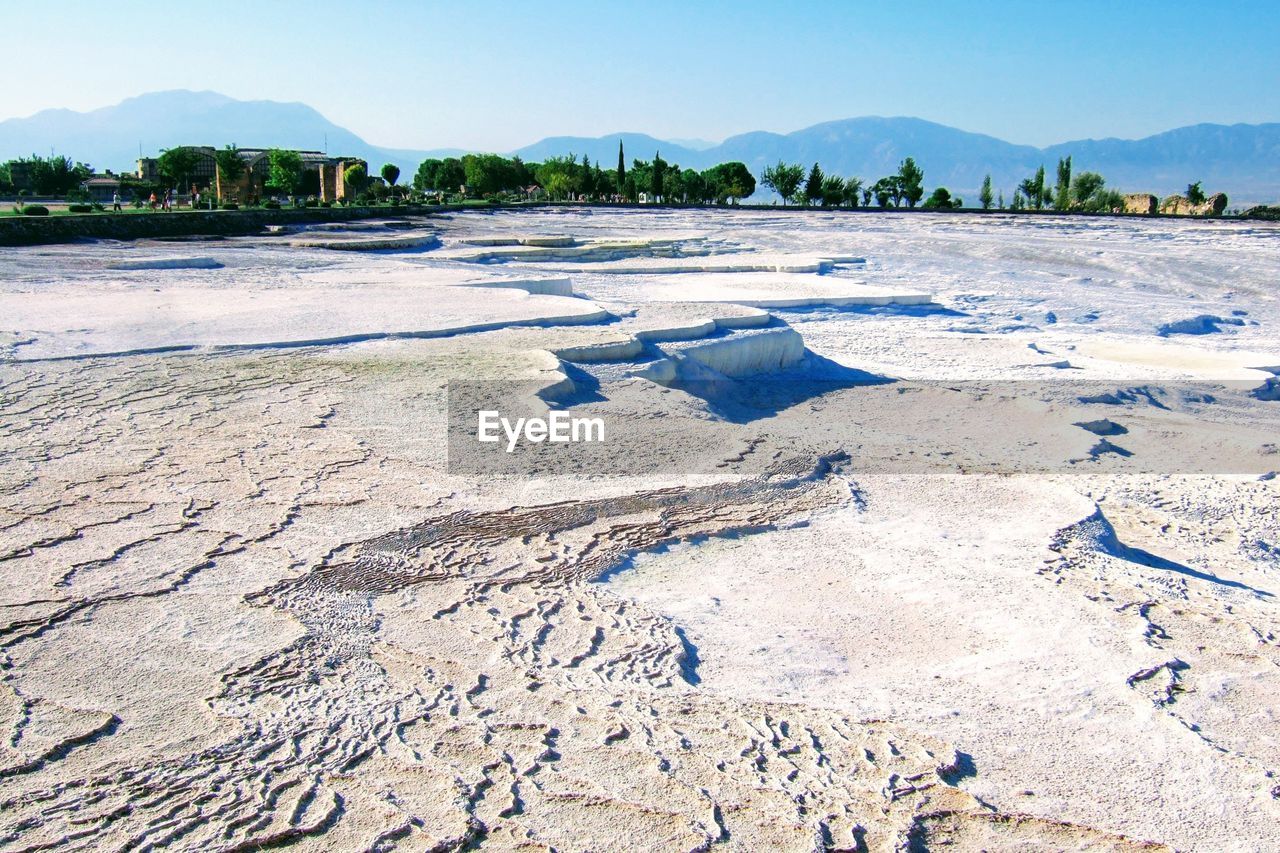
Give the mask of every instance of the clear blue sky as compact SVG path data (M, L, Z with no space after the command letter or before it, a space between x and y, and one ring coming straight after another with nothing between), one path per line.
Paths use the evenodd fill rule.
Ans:
M822 121L861 115L912 115L1037 146L1082 137L1143 135L1195 122L1280 122L1280 0L1065 0L769 2L703 0L628 2L345 2L276 0L188 2L11 1L0 6L7 31L0 119L52 108L95 109L150 90L212 89L236 98L304 101L376 145L507 150L549 135L597 135L624 130L714 140L756 128L785 132Z

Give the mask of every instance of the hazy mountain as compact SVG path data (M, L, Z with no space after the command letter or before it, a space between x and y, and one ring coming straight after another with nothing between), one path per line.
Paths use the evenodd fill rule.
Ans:
M702 152L682 146L675 142L660 140L648 135L639 133L619 133L596 138L578 137L550 137L512 152L527 162L540 162L552 156L566 156L572 152L579 160L585 154L593 163L598 161L602 169L616 168L619 142L623 143L627 166L635 159L650 160L658 152L665 161L683 164L702 164Z
M622 140L627 160L652 158L658 150L667 161L698 169L729 160L743 160L756 174L778 159L810 165L817 160L827 172L873 180L894 171L905 156L913 156L925 171L926 187L943 185L972 201L986 173L1009 198L1015 185L1043 163L1051 179L1057 159L1070 153L1076 173L1087 169L1103 173L1109 185L1125 191L1181 192L1190 181L1203 180L1206 191L1227 191L1233 206L1280 200L1280 124L1194 125L1136 140L1078 140L1040 149L913 118L862 117L822 123L787 134L758 131L735 136L715 145L699 140L661 140L642 133L620 133L597 137L551 137L514 151L530 163L571 153L612 169ZM234 143L246 148L275 146L324 150L363 157L375 168L386 162L396 163L408 177L426 156L459 156L460 149L412 150L388 149L372 145L304 104L237 100L212 92L173 91L147 94L95 111L46 110L31 117L0 122L0 159L55 150L100 168L131 169L140 149L149 156L174 145Z
M719 143L697 138L670 138L670 142L685 148L697 151L706 150L717 146Z
M231 143L244 147L284 147L326 151L341 155L348 154L366 159L374 170L389 161L411 174L428 152L379 148L332 122L306 104L268 101L239 101L217 93L177 90L140 95L113 106L82 113L63 109L45 110L31 117L0 122L0 158L49 153L51 149L101 169L133 170L140 152L149 157L163 149L186 144L205 144L219 147Z
M763 168L781 159L809 166L818 161L825 171L845 176L855 175L872 180L895 171L904 158L911 155L924 168L929 185L944 185L961 192L980 187L984 175L992 172L994 181L1011 185L1035 168L1041 158L1036 149L918 119L868 117L821 123L786 135L758 132L728 138L722 145L701 153L715 160L742 160L758 175Z
M1122 190L1152 192L1162 196L1184 190L1189 181L1202 180L1207 191L1227 191L1234 206L1280 199L1280 124L1222 126L1205 124L1182 128L1137 140L1078 140L1040 149L915 118L862 117L822 123L787 134L758 131L735 136L705 150L682 149L669 142L661 144L663 158L687 167L703 168L724 161L741 160L756 174L779 159L807 166L818 161L826 172L872 180L895 171L903 158L912 155L924 170L927 187L943 185L974 202L984 176L991 173L995 187L1011 198L1013 188L1043 163L1052 182L1058 157L1072 155L1074 172L1090 170L1103 174L1109 185ZM553 138L522 149L518 153L612 152L602 165L615 163L618 138L624 140L628 163L632 158L649 159L657 140L633 133L594 138Z
M1181 192L1191 180L1202 180L1207 191L1228 191L1234 205L1238 202L1273 202L1280 198L1280 122L1254 125L1242 124L1231 125L1201 124L1176 129L1137 140L1085 140L1061 144L1046 149L1046 155L1055 159L1071 153L1074 164L1081 163L1107 177L1113 183L1121 187L1149 188L1153 192Z

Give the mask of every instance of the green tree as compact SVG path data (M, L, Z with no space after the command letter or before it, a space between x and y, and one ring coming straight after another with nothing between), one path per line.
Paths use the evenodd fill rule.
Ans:
M1005 209L1005 200L1003 194L1003 190L1000 190L998 196L998 202L997 200L998 209L1003 210Z
M1035 199L1039 198L1039 192L1036 187L1034 176L1025 179L1019 183L1016 189L1014 198L1015 202L1023 201L1028 202L1034 207L1036 204ZM1023 206L1018 206L1013 209L1022 210Z
M991 209L993 202L993 198L992 179L989 173L984 178L979 197L983 209L987 210Z
M537 166L535 173L538 183L555 197L566 197L571 193L582 189L582 181L581 168L573 154L563 157L550 157Z
M952 197L949 191L945 187L940 187L935 189L928 199L924 202L923 207L926 209L948 209L959 208L962 203L961 199Z
M1198 181L1188 185L1186 191L1186 197L1189 202L1194 205L1198 205L1203 204L1206 200L1206 196L1202 188L1202 182Z
M861 178L855 176L845 179L845 191L846 199L850 206L854 207L858 206L859 200L859 196L863 186L863 182Z
M664 179L668 164L660 156L660 152L656 152L654 160L652 164L651 171L649 189L651 196L651 201L657 201L658 197L662 196L662 191L664 187Z
M183 146L164 150L157 161L157 169L159 173L170 181L171 185L181 189L187 187L200 159L199 154L190 147Z
M676 204L688 201L685 192L685 185L683 179L683 170L677 165L670 165L665 169L662 190L662 196L666 203Z
M355 193L360 193L365 189L368 179L366 167L363 164L357 163L348 167L345 171L343 177L348 188Z
M462 185L466 184L466 175L464 166L461 159L450 157L442 160L436 174L436 189L444 192L459 193Z
M788 200L793 197L804 178L804 170L800 164L787 164L780 160L775 166L765 168L761 176L761 184L777 193L782 198L784 207Z
M1018 188L1025 198L1026 203L1035 209L1042 209L1044 205L1049 199L1045 185L1045 170L1042 164L1032 177L1024 180L1020 183Z
M496 154L467 154L461 160L463 168L463 179L469 191L483 195L490 195L514 188L518 185L517 170L513 161ZM572 177L573 167L569 171Z
M413 178L413 187L420 192L439 189L438 180L438 174L442 161L438 159L428 158L420 164Z
M1122 212L1124 208L1124 198L1122 194L1114 190L1104 188L1095 193L1088 209L1094 212Z
M69 158L59 155L52 155L46 159L34 154L29 158L20 158L9 163L19 163L27 166L34 192L38 195L64 195L78 188L81 183L93 175L94 171L92 167L79 162L73 163Z
M288 195L295 193L301 182L303 170L303 163L300 154L296 151L277 149L270 149L268 153L268 173L267 190Z
M1055 210L1064 211L1069 209L1071 201L1071 175L1072 167L1071 156L1060 158L1057 167L1057 178L1054 202Z
M907 157L900 165L898 176L900 182L901 198L905 200L909 207L914 207L924 195L923 184L924 173L916 164L913 158Z
M593 173L588 156L585 153L582 157L578 176L580 192L589 197L593 197L597 191Z
M215 162L217 175L219 179L219 193L222 198L228 197L232 188L243 178L247 167L234 144L230 144L215 152Z
M1091 209L1094 198L1103 188L1105 184L1104 178L1098 173L1085 171L1078 174L1073 178L1072 191L1073 203L1076 208L1087 210Z
M901 190L898 176L888 176L877 181L870 189L880 208L889 208L891 200L896 207L901 196Z
M838 206L844 202L846 195L846 181L839 176L828 176L823 179L820 189L821 202L825 206Z
M698 171L691 169L679 173L684 198L688 201L699 203L705 203L709 196L706 181Z
M632 201L638 201L641 193L650 193L652 183L652 162L634 159L627 175L628 185L634 187L634 194L630 197Z
M550 174L544 186L547 191L553 199L562 199L572 192L572 180L569 174L562 171L557 171Z
M617 190L620 195L627 196L626 169L625 165L623 143L620 138L618 153L617 178Z
M818 163L816 161L809 172L805 185L803 194L805 202L810 206L822 198L822 187L824 175Z
M380 173L382 177L390 187L395 187L401 172L398 166L390 163L385 163L381 168Z
M514 186L519 189L523 189L529 185L535 183L534 170L530 165L525 163L519 156L513 156L511 160L512 175L514 182Z
M755 192L756 184L755 178L745 164L737 161L732 161L717 165L703 172L703 177L706 181L709 189L717 200L729 199L735 203L740 199L751 195Z
M862 207L870 207L872 196L873 198L873 190L869 187L864 187L862 191Z

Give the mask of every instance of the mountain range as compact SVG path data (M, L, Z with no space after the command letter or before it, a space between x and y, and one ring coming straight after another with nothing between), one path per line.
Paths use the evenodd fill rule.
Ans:
M786 134L758 131L733 136L716 145L702 140L663 140L641 133L617 133L599 137L550 137L513 151L530 163L555 155L585 155L609 169L616 163L620 140L628 158L650 159L659 150L666 161L700 169L723 161L742 160L755 174L779 159L808 165L818 161L826 172L872 180L895 171L902 158L912 155L925 171L926 186L945 186L962 195L975 195L986 173L1009 195L1016 184L1043 164L1051 176L1058 158L1071 154L1075 171L1093 170L1105 175L1108 185L1125 191L1145 191L1163 195L1182 191L1190 181L1202 180L1206 190L1228 192L1233 207L1280 200L1280 123L1188 126L1136 140L1088 138L1037 149L911 117L863 117L826 122ZM143 94L112 106L86 112L56 109L0 122L0 160L53 150L102 169L130 170L141 152L148 156L174 145L197 144L315 149L365 158L373 168L390 161L410 176L424 157L460 156L461 149L408 150L374 146L303 103L236 100L214 92L177 91Z

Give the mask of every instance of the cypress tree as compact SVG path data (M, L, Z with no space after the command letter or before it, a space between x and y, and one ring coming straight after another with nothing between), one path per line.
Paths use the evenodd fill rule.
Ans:
M655 152L655 157L652 165L650 192L652 202L656 202L658 198L663 195L663 183L667 164L660 156L660 152Z
M1064 211L1068 209L1070 205L1071 168L1071 156L1060 159L1057 168L1057 179L1056 194L1054 205L1057 210Z
M810 205L822 197L822 183L825 177L818 163L815 162L810 171L805 185L804 194L805 201Z
M626 188L626 170L624 156L623 143L620 138L619 145L617 176L617 187L619 195L624 195Z

